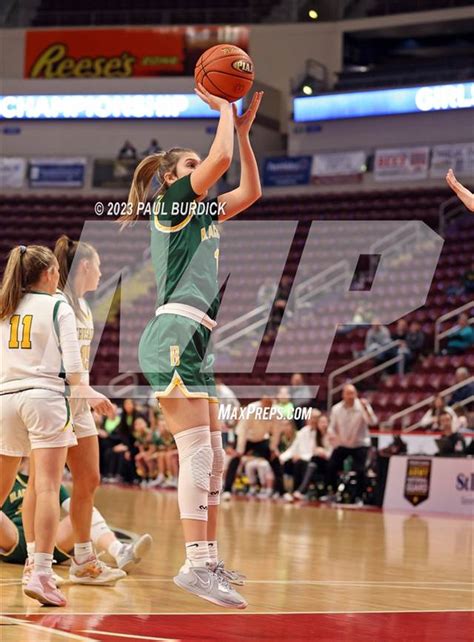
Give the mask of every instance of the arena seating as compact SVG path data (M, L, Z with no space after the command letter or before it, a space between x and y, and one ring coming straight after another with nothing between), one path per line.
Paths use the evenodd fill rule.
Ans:
M452 384L455 368L462 364L474 369L474 352L462 357L432 355L434 322L439 316L469 301L472 296L449 293L458 286L463 274L470 265L474 251L474 231L469 220L461 217L449 226L445 235L446 240L426 304L406 317L407 321L417 320L427 336L427 354L405 378L394 374L381 381L379 376L363 383L370 392L375 409L382 421L391 414ZM422 188L399 191L393 190L346 194L339 193L285 198L267 198L255 205L245 216L249 219L299 219L299 225L285 269L286 274L294 274L306 235L312 220L346 220L421 219L433 228L437 226L439 205L449 196L446 190ZM33 195L25 196L5 196L0 197L0 213L4 222L3 233L0 240L1 270L8 250L15 244L41 243L51 246L60 231L78 239L85 221L94 219L93 208L96 198L92 196ZM358 327L336 337L325 372L321 375L307 375L308 382L320 386L318 403L322 404L326 396L327 377L330 372L352 360L354 351L362 351L367 327ZM94 383L105 385L118 373L117 352L119 334L117 318L108 321L92 371ZM153 313L155 294L153 287L133 301L134 316L120 327L122 344L127 356L136 360L136 343L126 341L127 334L140 332ZM284 384L289 382L289 375L265 374L265 366L271 351L271 345L261 345L253 374L238 374L227 378L229 384L240 385L254 383ZM123 265L123 254L113 243L101 248L103 281ZM314 340L331 319L318 320L317 326L310 315L303 324L294 349L303 355L306 342ZM259 255L248 255L243 238L242 243L236 250L242 261L251 260L257 270L269 259L264 247ZM278 226L269 227L269 249L273 242L271 237L279 233ZM399 286L408 290L412 287L408 271L407 280ZM230 258L233 270L238 270L239 263ZM255 290L249 294L249 304L255 301ZM423 255L415 258L422 269ZM337 316L338 302L331 309Z

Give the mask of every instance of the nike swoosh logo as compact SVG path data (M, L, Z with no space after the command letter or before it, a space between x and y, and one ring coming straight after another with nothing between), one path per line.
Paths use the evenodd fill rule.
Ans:
M211 586L211 580L209 579L205 580L207 581L202 580L200 576L198 574L194 574L194 576L197 580L198 582L205 590L209 590Z
M189 547L199 547L199 544L195 543L196 544L192 544L186 545L187 549Z

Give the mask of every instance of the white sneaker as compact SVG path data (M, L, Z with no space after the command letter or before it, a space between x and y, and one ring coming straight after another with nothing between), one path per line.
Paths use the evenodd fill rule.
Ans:
M284 501L288 503L292 503L294 500L294 498L292 494L287 492L283 496Z
M305 495L298 491L295 491L293 494L293 498L297 500L303 500L307 497Z
M164 485L165 479L163 475L158 475L156 478L148 482L148 488L156 488Z
M220 606L231 608L243 609L247 607L247 601L222 577L213 572L209 567L194 567L185 565L180 570L177 576L174 577L174 583L179 587L193 594Z
M235 584L240 586L244 585L246 579L247 579L245 575L237 571L230 570L226 569L222 560L217 563L217 564L212 570L220 577L222 577L230 583Z
M260 499L267 499L271 498L273 494L273 490L271 489L261 489L258 495L259 500Z
M226 491L222 493L221 498L222 501L230 501L232 497L232 493L228 491Z
M129 544L123 544L117 556L116 561L118 568L128 573L130 572L133 567L140 563L141 559L146 555L152 544L153 540L150 534L144 534L134 542Z
M127 576L124 570L118 569L112 569L99 560L95 555L91 555L86 561L81 564L77 564L74 558L72 558L69 576L70 582L78 584L105 585L112 585L119 580Z

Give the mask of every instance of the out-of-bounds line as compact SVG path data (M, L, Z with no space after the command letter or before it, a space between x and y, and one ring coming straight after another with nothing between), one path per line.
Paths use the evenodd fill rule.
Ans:
M38 631L44 632L46 631L52 634L71 640L75 640L79 642L100 642L95 638L87 637L53 628L32 623L28 621L20 619L17 617L12 617L4 615L0 615L0 621L2 624L5 619L5 624L18 626ZM24 616L28 614L20 614Z

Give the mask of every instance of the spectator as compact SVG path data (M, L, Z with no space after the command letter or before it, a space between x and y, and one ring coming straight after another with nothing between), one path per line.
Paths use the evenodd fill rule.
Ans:
M310 387L305 383L303 375L298 373L294 373L291 378L291 387L290 398L295 408L302 408L310 406L312 398ZM294 421L298 430L302 428L304 424L304 420L302 418L294 419Z
M437 456L461 456L465 454L466 448L466 444L464 438L460 433L453 430L453 422L451 414L445 412L440 415L440 426L443 436L436 441L438 449Z
M464 290L466 294L470 294L474 293L474 260L469 269L464 273L463 278L463 284Z
M150 464L155 467L152 481L147 484L149 488L159 487L168 488L177 488L178 468L178 453L174 439L172 435L168 430L164 418L159 418L157 428L153 431L151 443L152 447L150 457Z
M137 417L134 422L133 435L135 439L134 448L137 451L134 457L134 462L138 476L142 478L142 481L146 483L149 478L148 454L151 443L151 432L144 417Z
M275 492L279 495L284 495L283 478L279 457L278 446L281 434L281 428L278 419L265 417L265 410L269 411L273 405L273 399L268 396L263 396L260 401L249 404L245 410L245 417L239 421L236 428L237 442L235 450L230 449L231 458L225 478L224 491L222 495L222 500L229 500L238 467L242 456L248 454L265 459L269 461L275 478Z
M419 358L423 351L426 337L424 332L423 332L419 323L413 320L410 324L405 340L410 353L409 365Z
M401 340L405 341L408 333L408 325L405 319L399 319L397 323L396 327L392 334L392 340Z
M158 153L163 150L162 149L162 148L156 139L152 138L150 142L148 148L143 151L142 156L144 157Z
M329 442L328 433L327 433L329 424L327 416L320 414L317 420L316 445L313 455L306 470L305 475L301 484L294 494L294 499L304 499L308 491L310 484L316 481L318 474L326 481L327 473L327 464L332 452L332 448Z
M365 341L365 349L362 355L368 355L378 350L392 341L388 327L382 325L378 319L374 319L373 325L368 330ZM377 363L381 363L390 357L390 350L378 354L373 358Z
M293 422L294 406L290 398L289 387L284 386L279 389L277 396L277 400L275 405L278 409L281 415L285 420Z
M126 140L123 145L118 154L118 160L137 160L137 153L136 148L132 145L130 141Z
M474 293L474 262L472 262L470 268L468 268L461 278L460 283L454 286L449 287L447 291L448 296L459 296L464 294L468 295Z
M249 492L250 495L257 495L262 499L271 497L273 493L274 477L270 464L267 460L259 457L246 456L241 459L245 460L244 465L244 471L249 480L250 487ZM260 488L260 492L258 493L259 488Z
M445 353L453 355L458 354L462 354L474 345L474 328L469 323L469 318L467 314L463 313L458 317L458 325L454 327L450 333Z
M342 467L344 461L347 457L352 456L353 468L357 474L357 495L361 498L365 485L365 465L370 444L369 426L377 425L377 419L368 401L364 399L359 399L356 388L351 384L346 384L343 389L343 400L334 406L331 411L328 433L330 442L334 448L328 463L328 483L331 487L334 495L337 487L338 474ZM330 495L328 499L334 499Z
M455 373L456 384L461 384L464 380L466 383L462 386L455 390L451 396L449 401L449 405L454 406L454 405L463 401L474 395L474 379L469 376L469 371L464 367L458 367Z
M135 403L132 399L124 399L122 406L122 410L119 422L114 429L109 435L106 445L107 448L104 456L105 460L105 481L124 481L131 483L135 478L135 469L132 457L135 453L133 430L135 421L139 416Z
M289 448L280 456L281 463L293 461L294 495L286 494L284 498L288 501L295 499L303 499L313 479L317 473L326 474L327 463L331 450L327 437L328 420L326 416L321 414L319 410L313 409L309 423L297 434L296 438Z
M440 395L436 395L430 408L424 415L420 421L420 426L429 430L438 431L440 428L440 416L446 413L450 414L452 418L454 426L457 426L457 416L454 410L445 404L445 399Z

